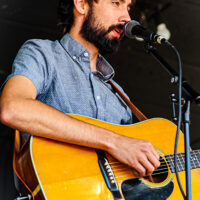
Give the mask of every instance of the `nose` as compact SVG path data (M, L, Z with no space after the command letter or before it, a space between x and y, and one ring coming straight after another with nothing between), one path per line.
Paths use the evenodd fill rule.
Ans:
M131 20L129 13L127 9L126 9L122 12L121 13L121 14L118 20L119 20L120 23L123 23L121 22L125 23L126 23L126 22Z

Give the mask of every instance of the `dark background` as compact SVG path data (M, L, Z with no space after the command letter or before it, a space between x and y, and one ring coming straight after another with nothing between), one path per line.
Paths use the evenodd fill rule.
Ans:
M176 86L170 85L170 77L151 56L145 53L143 43L133 40L125 39L122 43L120 51L115 55L106 56L116 70L116 74L115 78L129 95L131 99L149 118L154 117L164 117L170 120L172 111L169 96L172 91L176 91ZM13 60L20 46L27 40L33 38L46 38L54 40L58 38L58 30L56 24L56 13L57 1L40 0L0 0L0 82L2 83L6 76L10 73ZM200 92L200 38L200 0L177 0L172 2L171 6L162 12L163 21L166 23L172 34L170 41L175 45L181 54L183 65L183 75L194 88ZM12 155L13 131L0 123L0 199L13 199L15 195L12 176ZM200 108L193 104L191 111L191 117L192 121L191 128L191 146L195 149L200 148L199 119L200 121ZM175 70L177 70L176 58L170 49L165 47L158 47L159 52L165 57ZM148 27L155 31L155 25L151 20Z

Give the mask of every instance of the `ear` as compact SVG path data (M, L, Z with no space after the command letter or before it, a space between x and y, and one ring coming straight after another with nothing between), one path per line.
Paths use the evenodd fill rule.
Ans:
M74 7L77 11L79 13L83 15L85 15L87 13L89 6L87 0L74 0Z

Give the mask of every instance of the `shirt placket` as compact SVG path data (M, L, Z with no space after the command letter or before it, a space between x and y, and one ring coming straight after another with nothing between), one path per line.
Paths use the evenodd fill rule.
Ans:
M97 119L102 120L104 120L104 108L102 99L100 87L99 89L98 85L97 78L92 72L90 76L90 77L94 93L94 100L96 104L97 108Z

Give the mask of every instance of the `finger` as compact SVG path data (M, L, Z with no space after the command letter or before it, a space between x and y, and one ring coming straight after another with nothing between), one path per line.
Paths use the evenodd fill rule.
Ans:
M157 159L158 161L160 159L160 155L154 147L153 148L153 153Z
M159 160L160 156L159 154L153 145L151 145L151 151L157 160Z
M156 149L154 147L149 141L144 141L146 142L145 147L146 148L145 151L146 153L150 153L149 152L153 154L157 159L158 161L160 157L160 156Z
M146 157L147 158L143 158L140 160L140 164L144 167L142 168L145 168L145 173L146 171L145 176L147 175L148 176L152 174L155 169L154 165L150 162L148 158Z
M135 164L134 168L137 172L139 174L136 174L136 176L140 175L138 176L142 177L146 176L146 170L144 166L138 162L139 163Z
M154 169L154 170L160 166L160 162L154 154L148 153L147 156L149 162L153 165Z

